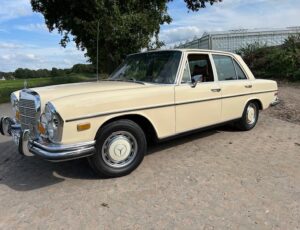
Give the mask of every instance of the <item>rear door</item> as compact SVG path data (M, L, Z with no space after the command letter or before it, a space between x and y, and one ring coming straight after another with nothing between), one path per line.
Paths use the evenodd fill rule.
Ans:
M222 94L222 107L221 118L222 122L234 119L241 117L246 103L252 91L252 82L247 77L245 73L237 61L231 56L227 55L213 54L214 65L217 73L218 79Z

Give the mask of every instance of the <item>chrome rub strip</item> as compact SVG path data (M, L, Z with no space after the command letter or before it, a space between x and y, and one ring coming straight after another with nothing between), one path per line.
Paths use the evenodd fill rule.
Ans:
M67 119L66 122L70 122L87 119L94 118L98 117L111 115L120 113L124 113L137 111L142 110L147 110L161 108L166 107L183 105L195 103L205 102L209 101L216 100L231 98L243 96L258 94L274 92L276 92L279 90L268 90L270 91L265 91L249 93L235 95L223 97L219 97L206 99L197 100L189 101L174 103L164 104L160 105L143 107L126 110L122 110L109 112L105 112L92 115L83 116L75 118Z

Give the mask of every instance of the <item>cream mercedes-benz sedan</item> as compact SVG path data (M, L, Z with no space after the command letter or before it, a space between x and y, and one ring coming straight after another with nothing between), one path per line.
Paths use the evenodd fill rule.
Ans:
M126 175L135 169L142 161L147 150L147 142L155 140L161 140L192 131L233 121L240 130L250 130L256 125L260 111L278 103L278 90L276 81L256 79L240 56L232 53L218 51L191 49L179 50L154 51L129 55L121 66L116 69L107 80L103 81L62 85L20 90L11 94L11 101L15 116L1 118L0 131L3 135L10 135L18 146L19 152L23 155L35 155L50 161L62 161L87 157L92 168L97 174L112 177Z

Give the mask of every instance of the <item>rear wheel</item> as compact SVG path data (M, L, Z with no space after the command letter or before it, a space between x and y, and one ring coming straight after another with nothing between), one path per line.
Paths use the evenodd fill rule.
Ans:
M147 146L146 138L144 133L140 126L133 121L124 119L110 123L104 127L99 134L96 139L96 153L88 158L90 165L95 173L101 176L112 177L117 177L126 175L133 171L141 163L146 152Z
M255 127L256 124L259 116L259 108L257 103L252 101L251 101L249 102L248 102L244 110L242 118L238 121L237 126L239 129L245 131L250 130Z

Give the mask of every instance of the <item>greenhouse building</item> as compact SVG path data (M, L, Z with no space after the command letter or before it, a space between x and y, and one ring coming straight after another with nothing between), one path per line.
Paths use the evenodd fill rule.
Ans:
M243 47L249 44L258 43L262 45L270 46L274 46L282 44L289 36L294 35L300 34L300 27L286 27L288 28L274 29L244 29L224 31L210 32L205 32L201 38L197 38L174 47L177 48L192 48L207 49L220 50L225 51L234 52Z

